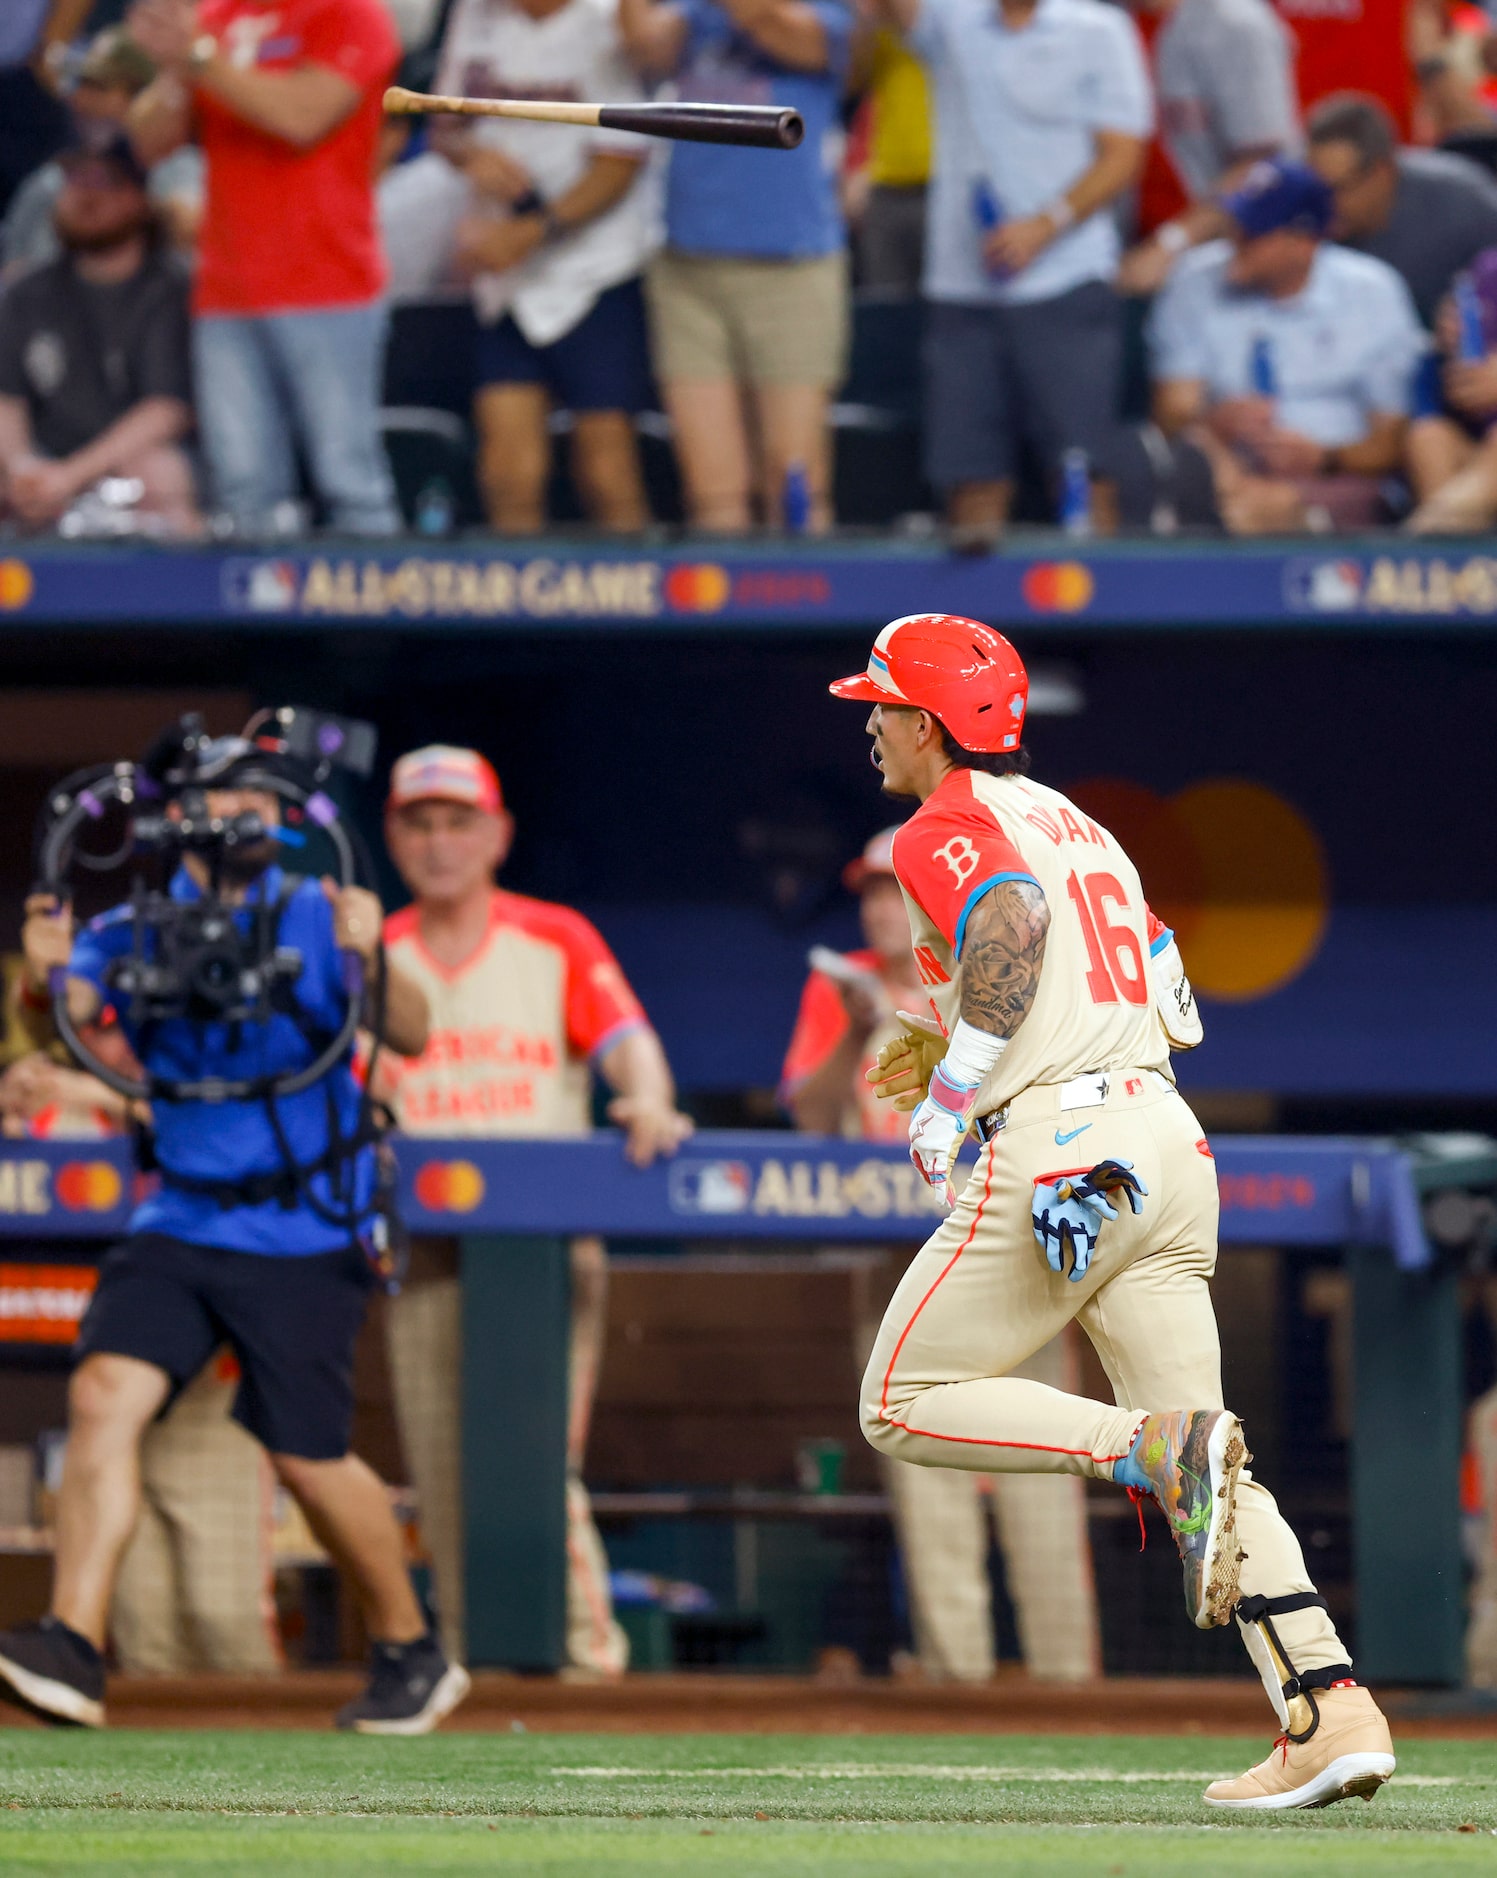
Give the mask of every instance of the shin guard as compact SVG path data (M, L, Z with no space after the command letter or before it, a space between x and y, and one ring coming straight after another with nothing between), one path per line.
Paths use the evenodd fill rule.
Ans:
M1323 1598L1313 1592L1274 1598L1247 1596L1239 1598L1234 1611L1246 1648L1263 1681L1288 1740L1298 1744L1309 1740L1319 1725L1320 1716L1314 1693L1352 1679L1351 1664L1338 1664L1300 1672L1296 1670L1278 1634L1272 1617L1311 1608L1326 1609Z

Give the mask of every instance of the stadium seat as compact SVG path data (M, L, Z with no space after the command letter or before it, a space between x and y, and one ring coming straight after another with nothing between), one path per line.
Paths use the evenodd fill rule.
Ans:
M380 427L405 522L416 528L423 494L434 486L444 486L450 502L450 527L470 527L483 519L474 473L472 440L465 420L445 409L416 406L385 407L380 414Z
M1441 140L1439 147L1443 151L1460 156L1479 165L1491 173L1497 174L1497 126L1492 129L1465 129L1451 133Z
M839 523L852 526L887 526L905 515L930 511L934 501L920 470L921 350L924 304L918 300L860 293L853 298L849 374L833 411L835 507Z
M450 412L466 419L471 406L473 391L474 316L470 301L466 298L400 302L393 306L385 362L383 404L392 407L416 406Z

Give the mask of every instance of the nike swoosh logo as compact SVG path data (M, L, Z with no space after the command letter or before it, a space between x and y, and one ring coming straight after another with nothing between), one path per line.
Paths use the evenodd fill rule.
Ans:
M1064 1146L1075 1140L1080 1134L1089 1130L1093 1124L1084 1124L1068 1133L1063 1133L1057 1130L1054 1135L1054 1141L1056 1146Z

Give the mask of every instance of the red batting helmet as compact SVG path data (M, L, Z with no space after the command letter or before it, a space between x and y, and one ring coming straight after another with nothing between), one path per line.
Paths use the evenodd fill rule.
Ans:
M834 682L829 688L835 696L876 703L889 703L923 708L933 714L962 748L979 753L997 753L1018 748L1028 699L1028 677L1020 657L1005 637L980 622L949 614L918 614L894 620L878 634L866 671Z

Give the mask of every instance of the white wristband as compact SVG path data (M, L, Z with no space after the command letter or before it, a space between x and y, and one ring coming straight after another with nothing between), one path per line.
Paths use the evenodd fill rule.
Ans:
M1190 232L1178 221L1172 220L1164 223L1154 233L1154 241L1168 256L1177 256L1191 246Z
M945 1078L954 1085L975 1089L984 1081L1008 1046L1009 1040L978 1029L964 1020L958 1020L952 1032L947 1051L939 1066Z
M1065 232L1076 222L1076 213L1068 198L1061 193L1040 212L1054 223L1057 234Z

